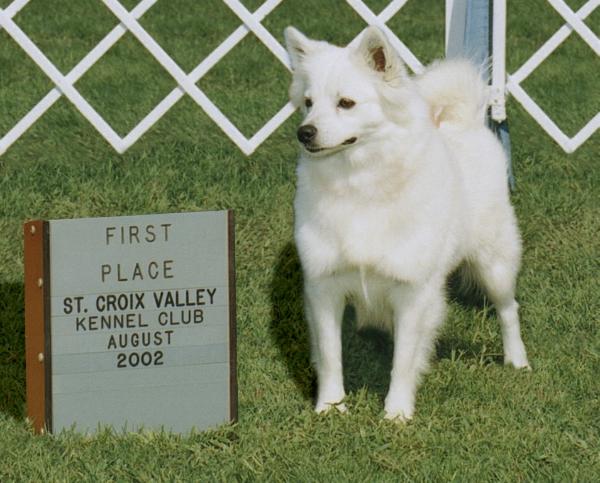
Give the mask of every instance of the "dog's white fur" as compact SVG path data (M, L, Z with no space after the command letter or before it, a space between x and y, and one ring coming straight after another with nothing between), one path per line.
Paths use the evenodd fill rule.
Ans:
M416 388L427 366L437 330L444 318L446 278L453 270L462 265L479 282L495 305L502 327L505 363L521 368L529 365L521 337L514 290L520 259L521 246L515 215L509 202L503 148L485 125L486 89L476 68L466 61L450 60L434 63L422 75L412 78L379 29L367 27L357 45L344 48L309 39L291 26L284 33L294 72L290 95L295 106L303 106L306 116L302 126L312 126L317 130L313 140L304 143L297 169L297 191L295 201L295 238L303 269L306 316L310 327L313 359L318 377L317 412L334 407L345 410L342 369L341 320L347 301L355 305L359 324L376 324L391 329L395 343L390 387L385 402L385 418L407 420L413 416ZM352 107L338 105L341 98L354 101Z

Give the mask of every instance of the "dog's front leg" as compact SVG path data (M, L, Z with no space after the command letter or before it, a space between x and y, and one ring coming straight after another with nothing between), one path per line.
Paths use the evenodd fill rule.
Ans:
M305 300L306 314L309 324L312 342L312 358L317 372L318 392L315 410L319 413L326 411L333 407L342 411L346 409L342 402L345 397L345 393L343 383L341 326L345 301L345 294L334 281L328 279L316 281L307 281L305 285Z
M436 330L443 320L445 309L445 301L442 288L437 283L422 287L406 286L398 287L393 294L394 320L394 352L390 388L385 400L385 418L405 421L412 418L414 410L416 392L420 378L428 366L430 353L434 343Z

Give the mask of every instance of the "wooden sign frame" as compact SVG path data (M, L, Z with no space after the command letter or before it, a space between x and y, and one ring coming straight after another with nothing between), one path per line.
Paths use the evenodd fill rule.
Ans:
M53 432L52 364L51 299L52 293L50 267L50 255L52 248L50 242L50 222L43 220L35 220L24 223L24 242L25 274L24 278L25 296L26 385L27 416L36 433ZM228 209L227 214L228 307L229 385L228 417L230 422L236 422L238 417L237 380L236 298L234 213ZM169 214L164 216L175 216L179 214Z
M25 275L24 279L25 293L25 333L26 355L26 387L27 415L36 432L51 431L51 376L51 352L50 341L46 335L49 331L50 310L49 299L49 257L48 222L41 220L25 223L24 231Z

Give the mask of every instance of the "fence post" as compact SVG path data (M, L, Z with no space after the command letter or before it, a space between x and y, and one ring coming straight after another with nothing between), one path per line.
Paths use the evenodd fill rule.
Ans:
M507 174L509 185L514 190L515 182L512 167L510 139L505 109L505 50L506 28L506 0L446 0L446 57L464 57L473 61L476 65L484 67L491 64L491 77L488 69L482 69L482 73L486 82L490 83L490 97L491 111L488 121L489 127L496 133L504 148L507 159Z

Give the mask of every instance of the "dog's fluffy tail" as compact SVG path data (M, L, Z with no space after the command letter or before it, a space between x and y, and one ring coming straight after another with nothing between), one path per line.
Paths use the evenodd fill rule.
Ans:
M488 103L488 89L482 78L481 73L471 62L465 59L451 59L434 63L416 78L419 91L431 107L433 120L438 126L444 123L448 123L467 128L483 125Z

